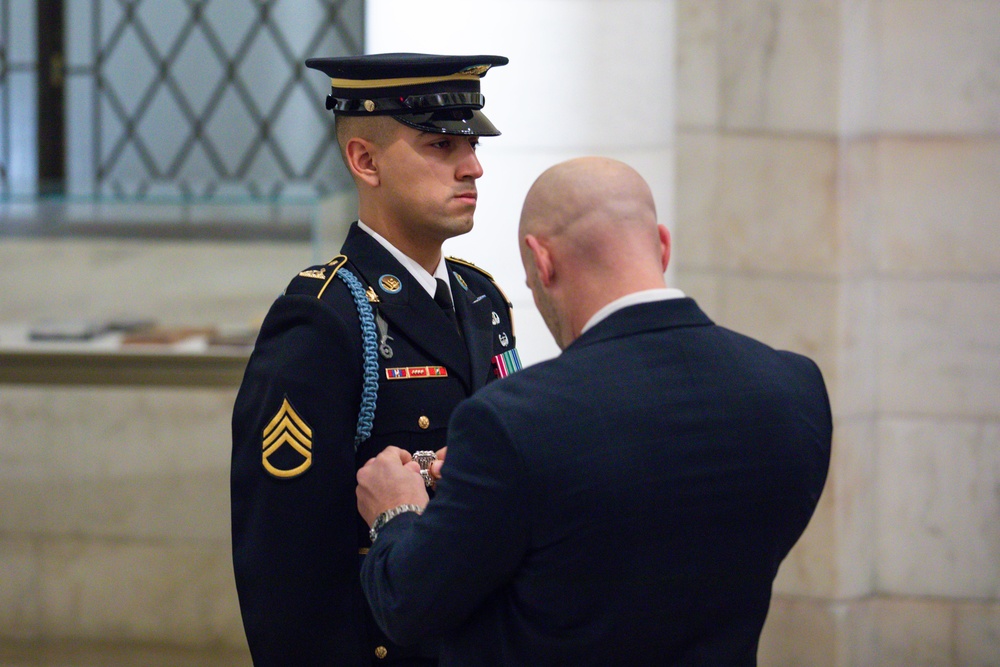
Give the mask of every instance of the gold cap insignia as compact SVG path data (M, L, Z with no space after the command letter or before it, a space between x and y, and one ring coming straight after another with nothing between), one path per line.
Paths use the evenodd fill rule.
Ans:
M466 68L461 71L461 74L477 76L482 76L490 69L491 65L477 65Z
M390 274L386 274L381 277L379 282L382 289L388 293L393 294L398 293L401 289L401 281L396 277Z
M363 104L366 111L368 112L372 112L376 109L376 105L374 101L370 100L365 100Z
M263 431L262 465L271 475L281 478L290 478L302 474L311 466L312 429L299 417L285 396L280 409ZM300 464L290 469L277 468L269 460L272 455L286 444L300 454L303 460Z
M305 270L299 273L298 276L309 278L326 279L325 268L321 268L319 269L313 269Z

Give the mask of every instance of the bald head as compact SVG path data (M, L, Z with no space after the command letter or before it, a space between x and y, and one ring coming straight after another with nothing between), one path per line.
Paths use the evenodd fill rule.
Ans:
M624 255L632 256L645 250L652 261L658 262L659 252L655 205L649 186L635 170L620 161L602 157L584 157L557 164L544 172L529 189L522 210L518 237L523 240L529 234L559 241L566 251L584 254L589 261L604 261Z
M620 161L602 157L584 157L557 164L544 172L530 188L522 208L519 230L519 242L528 284L543 315L557 341L563 347L573 340L586 320L601 307L620 297L633 292L664 287L663 275L669 255L669 234L665 228L657 224L654 200L649 186L635 170Z

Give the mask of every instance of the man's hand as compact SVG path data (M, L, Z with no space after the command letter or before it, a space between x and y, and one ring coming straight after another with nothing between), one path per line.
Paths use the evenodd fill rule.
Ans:
M430 464L429 469L430 474L433 480L436 482L441 479L442 471L446 455L447 447L443 447L435 452L437 459Z
M357 488L358 510L370 527L380 513L403 504L414 504L424 508L429 500L423 479L419 472L419 467L412 459L409 453L396 447L388 447L375 457L366 462L357 474L358 487Z

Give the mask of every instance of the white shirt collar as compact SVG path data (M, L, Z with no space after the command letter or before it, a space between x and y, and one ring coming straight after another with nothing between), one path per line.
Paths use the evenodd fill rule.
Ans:
M409 271L412 276L429 294L433 298L437 288L436 278L442 278L451 292L451 288L446 263L442 258L432 275L417 262L398 249L386 239L359 219L358 224L359 228L369 234Z
M630 293L607 304L596 312L588 321L581 331L581 335L588 330L617 311L633 305L671 299L682 298L686 296L681 290L674 288L658 288Z

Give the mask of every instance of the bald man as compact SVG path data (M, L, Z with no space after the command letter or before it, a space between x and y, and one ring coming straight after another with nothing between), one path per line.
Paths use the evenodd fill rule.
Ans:
M441 665L753 665L778 566L803 532L818 501L828 470L832 430L830 408L821 372L813 362L715 325L689 297L666 286L663 277L670 255L670 233L657 223L652 195L644 180L627 165L605 158L583 158L559 164L542 174L529 191L522 210L519 240L528 285L562 355L488 386L458 406L449 425L447 460L432 467L438 478L436 498L429 502L416 464L404 450L388 449L359 470L358 505L376 540L362 569L362 585L379 624L396 642L407 643L433 637L442 641Z

